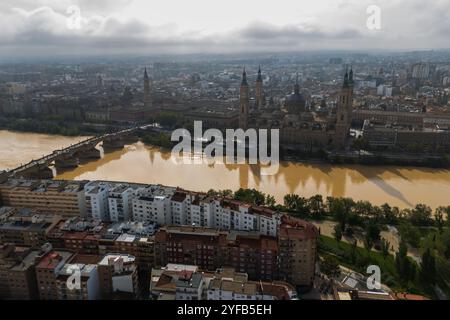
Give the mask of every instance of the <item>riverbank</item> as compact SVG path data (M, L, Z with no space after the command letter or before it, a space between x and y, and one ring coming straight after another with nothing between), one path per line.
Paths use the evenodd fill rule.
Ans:
M437 168L450 169L450 155L442 154L438 155L426 154L399 153L356 151L336 152L326 151L321 149L300 150L290 147L284 147L282 146L280 150L280 159L284 161L317 163L347 165L390 166ZM0 129L20 132L39 133L68 136L72 137L81 135L88 136L96 135L117 130L121 126L117 124L98 124L82 123L58 119L26 119L0 118ZM166 149L171 149L178 143L171 141L168 131L161 131L159 132L140 132L138 136L146 145L160 147Z
M70 137L85 136L92 136L101 134L113 130L113 127L107 126L100 126L92 124L85 124L77 122L64 120L56 120L24 119L4 118L0 118L0 130L4 130L29 133L36 133L54 135L58 135Z

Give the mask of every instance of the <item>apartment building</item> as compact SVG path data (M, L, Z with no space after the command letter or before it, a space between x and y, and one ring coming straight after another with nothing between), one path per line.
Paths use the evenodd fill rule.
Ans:
M51 250L47 252L45 250L39 257L40 260L35 269L36 271L36 276L39 294L39 298L42 300L54 300L58 299L59 295L59 284L57 278L60 272L68 261L73 256L73 252L58 250Z
M112 299L116 296L119 295L133 299L137 297L139 293L138 288L138 275L136 262L134 256L126 254L106 254L98 264L99 282L101 295L103 299Z
M204 280L204 273L198 271L198 266L178 264L171 263L161 268L154 268L151 270L150 293L151 298L161 300L200 300L203 298Z
M190 211L190 198L186 192L175 192L172 196L170 200L171 216L171 224L176 225L186 225L188 220L188 215L189 215L188 211Z
M22 208L24 209L10 208L8 215L4 215L0 222L0 243L11 243L16 245L27 246L35 248L40 248L46 241L46 234L54 225L61 221L61 217L51 214L38 214L33 210Z
M1 201L4 206L32 208L41 211L56 214L68 218L76 216L86 216L86 204L84 186L87 182L83 181L42 180L9 179L0 184L0 193Z
M204 270L215 270L218 266L222 264L221 257L219 253L220 247L226 245L227 232L213 229L191 226L169 226L165 227L161 227L157 232L155 236L155 266L164 266L170 263L197 265Z
M114 222L131 220L132 216L132 205L133 189L127 184L118 184L113 187L109 190L108 197L109 215L110 215L109 219Z
M0 299L8 299L21 300L38 299L38 294L34 266L35 266L39 252L28 247L21 247L10 244L8 245L0 245Z
M69 262L65 264L58 274L56 282L58 300L95 300L100 299L100 291L98 271L98 263L101 259L101 257L96 255L89 255L76 254Z
M279 274L279 278L298 286L310 287L314 279L317 248L317 244L318 230L314 225L305 221L287 216L283 216L281 220L281 224L279 228L278 237L278 252Z
M95 181L91 181L85 185L86 209L87 216L99 220L103 221L107 221L110 219L109 210L109 203L108 199L110 184L103 182Z
M203 193L193 192L171 187L167 187L159 185L148 185L108 182L93 181L85 184L86 210L89 216L97 220L118 222L130 220L147 223L154 223L158 225L189 225L226 230L257 231L264 235L276 236L280 214L266 207L255 206L239 201L227 198L211 197Z

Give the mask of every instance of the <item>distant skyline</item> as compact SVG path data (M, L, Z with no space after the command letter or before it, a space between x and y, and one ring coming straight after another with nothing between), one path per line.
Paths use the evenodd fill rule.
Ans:
M301 0L253 1L231 0L223 1L201 0L182 1L178 0L118 0L114 1L100 0L3 0L0 9L2 28L0 35L0 58L22 57L27 58L66 55L112 55L131 54L136 55L202 53L280 52L322 50L421 50L450 48L450 0L325 0L305 1ZM366 25L369 15L366 11L371 4L381 8L381 30L369 30ZM81 10L81 19L78 24L75 18L70 19L69 7L74 5Z

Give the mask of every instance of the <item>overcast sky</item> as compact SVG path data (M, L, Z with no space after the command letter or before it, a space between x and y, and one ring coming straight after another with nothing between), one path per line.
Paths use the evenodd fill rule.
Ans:
M450 0L254 0L2 0L0 11L0 57L15 56L32 56L62 54L136 54L191 53L267 52L299 51L327 49L362 50L371 49L404 50L450 48ZM366 11L371 4L381 8L381 30L368 30L366 23L369 15ZM79 25L67 10L72 4L80 8L81 18Z

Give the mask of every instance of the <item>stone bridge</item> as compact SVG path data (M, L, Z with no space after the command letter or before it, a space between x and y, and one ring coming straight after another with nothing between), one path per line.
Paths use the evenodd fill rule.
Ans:
M96 159L100 158L100 152L96 147L100 142L105 151L109 151L123 148L127 142L131 141L136 132L140 130L154 129L156 128L154 124L140 126L129 128L119 131L89 138L76 144L68 146L67 148L56 150L50 154L46 155L39 159L33 160L28 163L11 170L2 173L3 176L12 177L17 177L43 179L49 179L53 178L53 171L50 167L53 163L56 168L76 168L82 160Z

